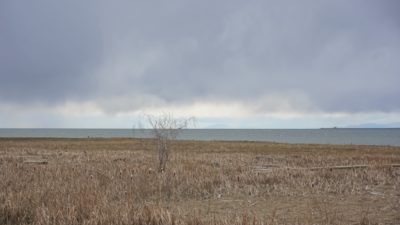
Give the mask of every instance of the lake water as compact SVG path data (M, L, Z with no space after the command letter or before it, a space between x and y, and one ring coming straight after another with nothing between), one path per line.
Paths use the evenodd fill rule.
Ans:
M234 140L257 141L267 141L287 143L305 143L328 144L354 144L377 145L387 145L400 146L400 129L396 128L390 129L186 129L181 132L177 139L188 140ZM144 138L151 138L152 134L151 130L141 129L53 129L0 129L0 137L32 137L37 138L41 137L52 138L87 138L89 137L96 138L127 137Z

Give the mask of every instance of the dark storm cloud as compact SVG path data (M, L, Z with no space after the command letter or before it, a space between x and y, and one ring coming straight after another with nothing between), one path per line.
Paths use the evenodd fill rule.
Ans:
M33 101L55 104L67 100L96 101L107 110L128 110L127 106L137 109L149 102L185 103L194 101L233 100L248 102L257 101L261 110L268 110L271 101L265 101L266 106L262 106L263 99L269 96L279 96L300 109L303 103L311 104L314 109L329 111L391 111L400 109L398 102L399 95L400 71L397 61L400 57L400 31L398 11L399 7L398 1L249 1L148 1L144 2L124 1L66 1L62 3L51 1L37 1L30 3L14 1L3 1L0 5L0 66L0 99L17 104Z
M97 19L95 14L90 10L90 5L69 1L56 2L52 1L2 1L0 9L0 55L1 59L0 66L0 95L2 100L21 102L29 101L50 102L64 99L77 95L84 90L87 83L87 73L101 61L102 48L101 33L96 24Z

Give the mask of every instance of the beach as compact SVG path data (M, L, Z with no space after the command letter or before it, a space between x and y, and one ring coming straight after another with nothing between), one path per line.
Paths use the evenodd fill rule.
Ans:
M267 142L233 141L175 141L172 145L170 158L165 173L157 172L158 157L154 140L126 138L82 138L78 139L56 138L0 138L0 224L198 224L400 224L400 147L388 146L353 145L290 144Z

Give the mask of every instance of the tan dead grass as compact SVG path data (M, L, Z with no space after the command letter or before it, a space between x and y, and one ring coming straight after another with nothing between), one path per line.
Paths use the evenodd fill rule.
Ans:
M157 173L157 155L152 140L122 139L0 139L0 224L187 224L400 224L400 168L388 167L383 165L400 163L400 147L383 146L325 145L306 145L253 142L222 142L180 141L175 143L171 161L165 173ZM337 165L368 165L368 168L337 170L321 169L315 170L286 168L306 168L336 166ZM260 171L256 168L269 168ZM44 161L48 164L34 163Z

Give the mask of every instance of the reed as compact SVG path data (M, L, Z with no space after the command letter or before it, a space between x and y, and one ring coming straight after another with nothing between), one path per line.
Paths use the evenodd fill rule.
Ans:
M383 146L325 145L302 145L259 142L177 141L173 143L173 150L168 168L164 173L157 173L158 157L152 140L126 139L0 139L0 224L150 224L154 225L171 224L398 224L400 220L400 168L386 165L400 163L400 147ZM335 166L346 166L350 169L328 169ZM361 168L351 168L350 165L367 165Z

